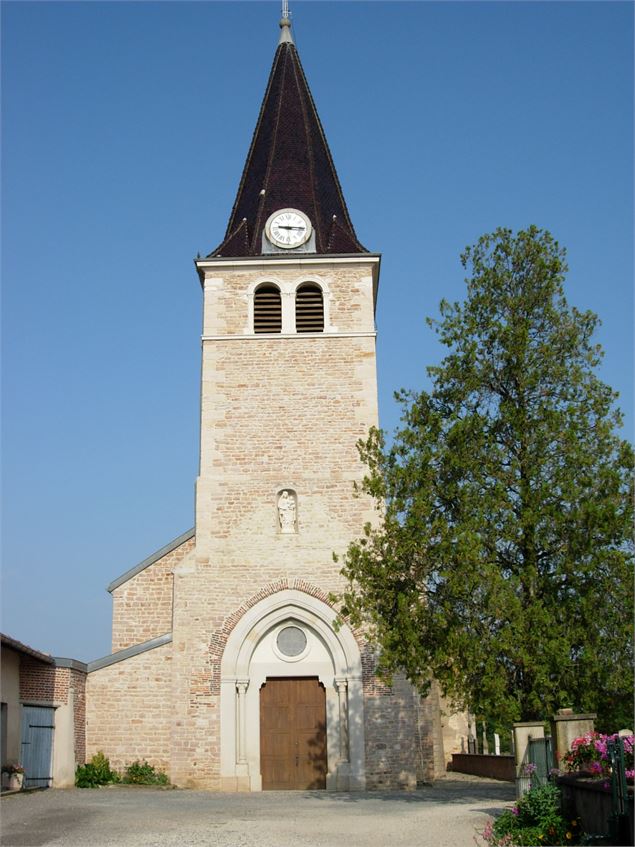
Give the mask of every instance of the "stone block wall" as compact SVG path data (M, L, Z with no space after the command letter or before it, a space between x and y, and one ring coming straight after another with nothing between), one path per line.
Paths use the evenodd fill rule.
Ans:
M364 693L366 760L366 787L371 790L415 789L418 783L432 782L445 771L439 719L438 694L435 685L423 699L403 676L395 675L391 687L386 686L380 679L365 676Z
M89 760L97 751L103 751L115 769L122 769L136 759L146 760L155 767L169 772L170 731L172 720L171 674L172 664L172 644L167 644L89 673L87 679L86 724L86 755Z
M440 694L439 698L443 747L446 767L451 763L453 754L459 754L465 751L469 732L468 715L466 711L458 711Z
M196 539L192 538L186 541L113 590L112 652L116 652L172 631L173 578L172 570L194 549Z
M276 569L263 574L266 580L277 577L280 562L304 563L305 573L312 573L313 565L330 568L332 550L344 550L350 540L359 535L365 522L375 518L374 508L367 500L353 498L353 483L364 474L355 445L377 421L375 388L366 387L365 370L374 364L374 338L325 338L230 341L204 347L204 373L209 375L215 400L203 399L202 440L207 445L197 489L197 557L223 563L223 567L251 565L264 572L271 564ZM280 535L276 505L279 491L292 488L297 497L297 535ZM244 374L264 374L245 384Z

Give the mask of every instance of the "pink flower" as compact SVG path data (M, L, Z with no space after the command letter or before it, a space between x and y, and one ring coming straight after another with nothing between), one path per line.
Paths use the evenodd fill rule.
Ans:
M597 774L602 773L602 766L600 762L596 761L595 761L590 764L590 769L592 773L596 773Z

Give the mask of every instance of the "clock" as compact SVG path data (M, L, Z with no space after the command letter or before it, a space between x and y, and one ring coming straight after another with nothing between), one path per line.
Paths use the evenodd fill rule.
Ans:
M292 208L288 208L274 212L267 221L265 228L265 235L272 244L285 249L292 249L300 246L307 242L311 235L312 229L309 218L301 211Z

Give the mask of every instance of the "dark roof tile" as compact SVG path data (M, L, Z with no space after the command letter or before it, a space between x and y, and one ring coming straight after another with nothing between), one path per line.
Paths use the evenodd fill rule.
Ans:
M261 254L262 233L267 220L272 213L283 208L297 208L308 216L314 226L317 253L363 253L368 252L358 241L349 215L323 129L294 44L288 40L278 46L249 152L223 243L212 252L210 256L240 257Z

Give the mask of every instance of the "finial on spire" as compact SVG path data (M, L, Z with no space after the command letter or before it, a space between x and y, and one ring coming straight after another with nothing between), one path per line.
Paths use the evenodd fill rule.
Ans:
M282 14L280 22L281 33L280 35L279 44L286 43L294 43L291 31L291 24L289 6L288 0L282 0Z

